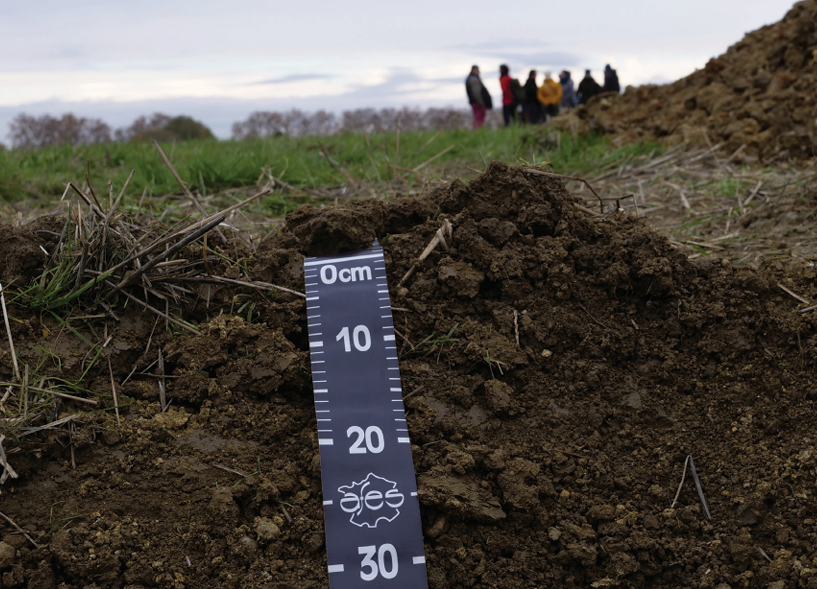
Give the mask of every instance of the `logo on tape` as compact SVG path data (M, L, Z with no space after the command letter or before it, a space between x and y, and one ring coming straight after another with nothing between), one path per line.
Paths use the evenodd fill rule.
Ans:
M404 504L404 496L397 488L397 483L370 473L362 481L339 487L338 491L343 495L340 501L340 507L345 512L351 514L350 522L359 527L376 528L379 522L383 521L390 522L397 518L400 513L399 508Z

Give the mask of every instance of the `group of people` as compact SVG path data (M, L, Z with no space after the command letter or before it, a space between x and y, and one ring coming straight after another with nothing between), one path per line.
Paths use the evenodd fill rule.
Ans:
M527 80L523 86L517 78L511 78L509 67L504 64L500 66L500 83L502 90L503 123L507 126L519 119L522 123L535 124L544 122L557 115L562 108L571 108L585 103L595 95L605 92L621 92L617 73L609 64L604 68L604 85L599 85L592 76L590 70L586 70L584 77L576 88L569 71L565 70L559 73L559 81L553 80L551 72L546 72L544 81L540 87L536 82L537 70L531 70ZM480 128L484 123L487 110L494 108L492 98L482 82L479 67L475 64L465 82L468 97L473 113L473 129Z

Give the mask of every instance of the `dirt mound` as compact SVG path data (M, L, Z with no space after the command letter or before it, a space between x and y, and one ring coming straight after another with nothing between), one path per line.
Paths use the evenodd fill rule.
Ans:
M710 259L692 263L640 221L616 216L595 217L575 207L562 182L540 170L495 164L470 184L456 182L423 198L345 203L329 208L301 207L281 230L236 265L254 279L303 290L302 256L370 246L374 236L383 242L400 348L402 382L417 474L431 587L813 587L817 581L814 520L817 455L813 433L815 325L811 315L790 312L796 302L775 286L776 279L804 296L815 297L815 267L777 265L761 272ZM259 587L327 587L318 447L309 371L304 300L278 290L268 296L220 288L189 312L201 320L199 336L151 333L154 317L129 308L113 337L128 344L113 369L118 383L139 367L120 391L122 426L106 410L85 414L74 432L55 430L27 437L9 457L22 478L2 488L2 511L24 527L39 547L8 529L0 545L0 587ZM31 316L13 327L20 357L31 364L60 337L47 317ZM690 479L673 502L686 455L693 454L713 518L706 520ZM398 285L445 219L453 225L453 237L434 251L402 286ZM164 350L170 411L159 412L157 378L146 370L159 349ZM85 387L103 391L108 374L89 374ZM3 360L0 378L11 379L10 366Z
M620 137L627 142L657 139L667 145L683 143L693 146L722 143L727 151L735 151L745 145L744 155L765 160L780 158L809 159L817 154L817 0L805 0L796 4L781 21L750 33L720 56L709 61L704 68L671 84L628 87L623 95L603 94L555 121L558 126Z

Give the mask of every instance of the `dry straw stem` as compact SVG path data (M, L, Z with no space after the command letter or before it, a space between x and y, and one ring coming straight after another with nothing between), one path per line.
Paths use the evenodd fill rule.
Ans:
M544 176L557 178L565 180L571 180L580 182L587 187L594 196L598 199L601 211L603 214L603 200L596 192L587 180L579 177L563 175L544 171L540 169L528 166L523 169L527 173Z
M215 227L225 219L225 215L220 215L195 231L164 252L158 255L132 273L126 278L116 285L115 290L120 291L130 285L140 276L155 266L164 259L173 255L195 240Z
M39 548L38 544L21 528L12 520L2 512L0 512L0 517L1 517L27 539L28 539L35 548Z
M519 334L518 321L518 313L515 308L513 311L514 325L515 336L516 344L519 349L520 346Z
M154 279L153 282L189 283L192 284L198 283L215 284L229 284L238 286L242 286L259 290L279 290L305 299L306 295L297 291L269 283L258 281L244 281L217 276L197 277L178 277L173 276Z
M678 191L682 204L686 210L690 210L691 206L689 201L686 196L685 191L682 187L674 183L667 181L664 183Z
M133 177L135 170L131 170L131 171L120 192L115 201L113 201L108 212L106 216L106 222L109 222L124 195Z
M321 199L325 199L326 196L312 190L304 188L298 188L272 175L267 165L262 171L262 177L265 173L269 181L270 190L272 188L277 184L293 192L304 194Z
M153 145L158 152L161 158L170 171L173 176L182 189L185 195L195 206L204 217L208 215L204 208L192 193L177 172L170 161L165 154L156 140L153 140Z
M97 207L102 208L96 196L91 183L90 178L90 161L86 161L86 172L85 176L88 189L95 202Z
M120 292L128 298L141 305L145 308L170 322L194 335L201 335L200 331L174 318L132 295L124 291ZM107 281L105 282L112 287L116 287L111 283Z
M699 477L698 476L693 457L690 454L689 459L689 464L691 472L699 497L705 515L708 521L712 519Z
M438 245L442 244L443 248L447 251L449 249L445 237L446 233L450 239L453 235L453 227L449 220L445 219L441 227L437 230L429 243L417 260L411 267L399 282L397 286L399 288L408 280L417 268L418 264L424 261Z
M20 378L20 373L15 350L7 311L2 283L0 283L0 306L2 306L3 317L8 338L15 377L18 381Z
M34 391L70 400L93 405L99 404L96 400L89 399L52 390L38 387L28 386L28 390ZM21 384L14 383L2 382L0 386L21 387Z
M438 153L424 162L413 168L412 172L418 172L429 164L443 155L456 147L456 143L449 146Z
M81 413L76 413L41 426L38 426L21 428L20 436L26 436L46 430L55 428L71 421L76 418L81 416Z
M217 463L211 463L212 467L237 475L244 478L248 478L249 474L239 470L231 468L221 464Z
M809 301L798 295L783 285L778 283L778 287L791 296L802 303L806 305L810 305Z
M0 485L4 484L6 480L10 477L14 479L18 479L18 475L8 462L2 443L5 439L5 435L0 434L0 464L3 468L3 472L0 475Z
M158 357L157 376L159 377L158 384L160 403L162 413L166 412L169 405L166 401L165 376L164 361L161 347L158 347Z
M685 479L685 476L690 457L688 454L684 463L683 467L681 480L678 487L674 498L669 509L673 509L680 495L681 490Z
M670 508L674 508L680 494L685 478L687 467L690 469L703 511L707 520L711 520L712 518L694 462L692 455L688 455L685 460L681 479L677 491Z
M424 386L419 386L414 390L403 397L403 401L413 396L414 395L419 393L424 390Z
M116 416L117 424L121 426L121 421L118 408L118 398L116 385L114 380L110 356L106 356L106 358L109 370L110 380L113 397L115 414Z
M326 159L330 166L342 174L349 184L356 186L360 185L362 183L347 171L337 162L330 157L322 142L318 141L318 144L320 148L320 155ZM368 142L368 135L367 140Z
M84 194L73 182L69 182L68 186L89 206L93 213L103 219L104 219L105 215L101 210L98 205L94 204L87 195ZM78 218L81 218L81 214L78 214Z

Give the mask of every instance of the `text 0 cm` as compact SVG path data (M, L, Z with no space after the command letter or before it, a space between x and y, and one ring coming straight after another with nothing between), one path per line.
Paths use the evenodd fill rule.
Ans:
M339 270L333 265L326 265L321 268L320 273L321 281L325 284L333 284L338 280L343 283L366 281L372 281L372 272L371 268L367 266L351 268L344 268Z

